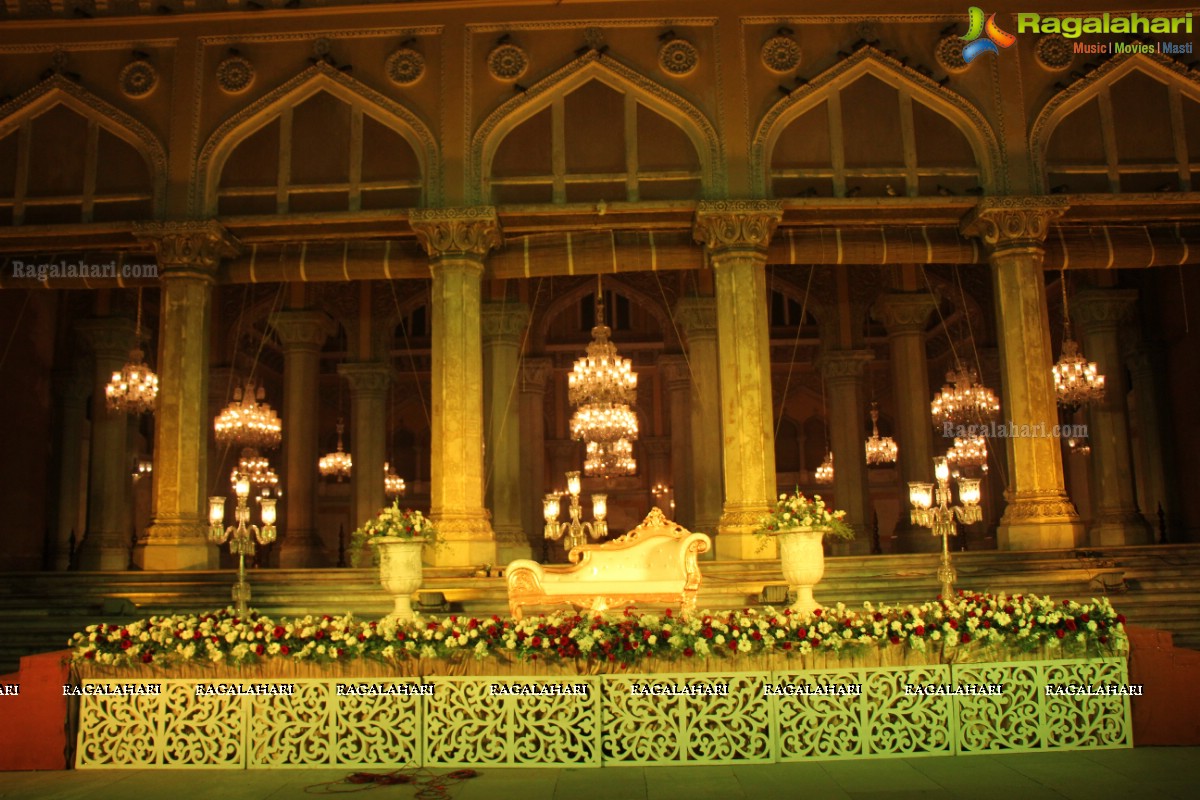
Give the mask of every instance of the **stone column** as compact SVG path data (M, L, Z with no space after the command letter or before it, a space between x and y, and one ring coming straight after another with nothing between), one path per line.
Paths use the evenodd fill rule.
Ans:
M352 525L356 528L375 516L386 505L384 487L384 470L387 423L386 418L387 391L391 378L391 370L388 365L376 362L339 363L336 371L348 381L351 393L351 440L348 448L352 456Z
M1088 407L1089 437L1091 448L1091 470L1090 493L1093 503L1092 522L1088 532L1090 544L1100 546L1144 544L1152 542L1150 529L1137 507L1129 432L1127 398L1129 387L1121 352L1120 327L1136 304L1137 290L1089 289L1077 294L1071 305L1072 317L1082 336L1081 347L1087 358L1096 362L1100 374L1105 376L1105 395L1102 401Z
M484 404L487 420L485 458L487 472L486 497L497 542L497 563L505 565L516 558L531 558L530 540L522 522L520 423L520 405L517 388L522 339L529 319L529 309L521 303L484 303L481 310L484 378L483 384Z
M434 556L436 565L465 567L496 562L496 542L484 503L481 308L481 279L485 255L502 240L494 207L416 210L410 214L410 224L430 257L433 280L431 295L432 348L431 515L445 543Z
M88 489L88 527L80 547L79 568L85 570L126 570L129 564L129 532L125 525L125 512L131 500L129 471L127 467L127 415L122 412L110 412L106 406L105 388L113 373L120 370L128 358L135 341L133 325L124 318L102 318L79 322L77 328L94 355L94 374L91 387L92 398L90 459Z
M1044 240L1050 223L1066 210L1066 202L1057 198L1006 197L985 199L965 217L960 227L965 235L981 237L989 253L997 311L1003 391L1002 410L1008 424L1030 427L1043 435L1006 438L1010 482L1005 492L1006 507L997 530L997 548L1013 550L1069 548L1081 543L1083 530L1076 511L1065 492L1060 441L1053 433L1058 414L1051 370L1053 362L1043 275Z
M1139 344L1128 357L1138 425L1145 501L1142 511L1151 528L1157 533L1159 523L1158 508L1162 508L1168 535L1177 527L1179 515L1179 504L1175 484L1168 478L1167 465L1173 463L1174 443L1165 423L1166 412L1163 406L1163 377L1165 373L1165 349Z
M283 526L278 549L279 567L284 568L303 568L321 566L325 561L324 549L315 527L315 510L318 450L319 354L324 342L334 330L334 323L325 312L311 310L286 310L271 315L270 323L277 333L284 348L284 387L283 420L287 435L283 438L285 483Z
M887 329L897 414L898 464L901 482L901 511L895 531L900 552L933 552L940 549L940 544L926 529L912 526L909 520L908 484L915 481L928 482L933 481L933 438L928 369L925 345L925 331L930 314L935 310L935 301L928 292L893 292L880 295L871 313Z
M864 418L866 406L863 379L864 365L874 358L869 350L831 350L823 353L818 362L828 389L830 440L834 467L833 506L846 512L846 523L854 528L857 537L849 542L836 541L832 545L838 554L869 554L871 549L870 532L871 511L865 451L866 431Z
M690 530L695 526L695 502L692 482L693 478L693 463L690 397L692 389L692 380L687 359L680 355L663 355L658 358L658 368L668 395L670 428L670 468L673 496L675 501L674 520Z
M81 504L82 437L88 398L92 390L92 382L78 370L67 370L54 374L54 392L58 400L58 419L59 475L56 507L55 534L53 544L53 568L57 571L67 571L71 559L70 542L73 531L77 545L84 532L77 527Z
M158 371L161 386L156 410L153 479L153 522L134 552L135 563L144 570L204 569L216 565L217 549L207 541L207 471L209 354L212 293L220 258L237 253L236 242L214 221L147 222L135 226L135 235L155 248L161 280Z
M725 497L716 545L718 559L772 559L776 557L774 542L760 549L753 532L773 504L776 487L765 266L770 237L782 216L780 203L771 201L722 201L700 203L695 217L694 238L704 244L714 272L716 296Z
M690 438L693 503L692 530L716 535L723 504L721 411L715 299L707 297L685 297L678 302L675 311L676 319L686 338L690 368ZM710 558L716 556L710 551Z
M524 358L520 370L520 433L519 442L521 493L520 507L523 530L534 558L541 558L543 543L543 498L547 490L545 484L545 389L552 372L552 361L548 358Z

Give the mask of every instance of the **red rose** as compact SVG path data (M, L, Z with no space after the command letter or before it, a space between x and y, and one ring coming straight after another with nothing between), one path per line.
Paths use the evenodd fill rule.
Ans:
M141 658L142 663L150 663L153 659L151 652L147 651L142 653Z
M403 631L397 631L396 636L397 640L402 641L405 639L405 635Z
M1085 613L1080 616L1080 621L1086 624L1090 621L1090 616L1086 613Z
M1056 636L1060 639L1064 638L1065 634L1064 630L1060 628L1061 629L1056 629L1055 632Z
M896 645L900 645L900 639L897 635L893 635L889 637L891 644Z
M952 630L958 630L958 623L956 619L951 619L948 623Z
M468 629L474 630L474 629L478 628L479 624L479 620L475 618L471 618L468 623Z
M683 651L684 655L689 658L693 656L695 651L690 647L686 647Z
M987 629L991 627L991 621L987 619L983 619L981 623L981 627Z
M193 635L193 640L198 640L202 638L202 635L200 631L195 631Z
M210 637L212 642L215 643L219 643L219 637L215 636L216 635Z
M339 648L335 649L338 657L342 657L344 653L343 649L339 647Z
M820 617L822 614L822 610L821 608L817 608L812 612L814 616Z
M122 639L120 645L123 650L129 649L132 645L131 640L127 639Z
M922 638L925 634L925 629L923 625L917 625L914 629L915 636L916 635Z
M95 650L88 650L84 655L85 659L94 660L95 656Z
M751 633L751 637L756 641L758 641L762 639L761 633L757 630L755 630Z
M358 641L365 641L366 637L365 634L364 634L360 632L357 636Z
M535 647L540 647L542 642L541 637L534 635L531 640L531 646Z
M273 631L274 638L278 639L283 638L286 633L285 627L281 626L276 626Z
M790 642L784 642L782 646L782 648L786 651L790 651L793 647L792 643Z
M332 617L329 615L323 615L322 620L326 622L332 621Z
M319 628L314 634L314 638L318 639L323 639L325 636L325 632Z
M1122 614L1118 614L1117 617L1117 622L1123 625L1126 621L1126 617Z
M807 638L807 632L806 628L802 627L797 630L797 636L800 640Z
M1099 642L1103 644L1107 642L1108 641L1108 637L1103 635L1099 637Z
M961 643L965 644L970 642L971 640L970 634L964 631L961 635L960 639Z
M290 649L286 644L280 645L280 652L282 655L286 655L289 653Z
M122 629L120 633L121 633L121 637L124 639L128 639L130 635L127 629Z
M1075 631L1077 626L1073 619L1067 619L1065 623L1067 629L1071 631Z
M729 650L736 650L738 646L737 642L731 639L728 643Z
M256 654L260 656L263 655L265 649L263 645L260 643L256 645L255 650Z

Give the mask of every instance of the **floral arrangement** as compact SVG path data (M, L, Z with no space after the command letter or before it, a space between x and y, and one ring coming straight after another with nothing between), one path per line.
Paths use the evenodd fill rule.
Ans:
M400 508L398 499L390 506L383 508L375 518L366 522L351 533L350 539L353 557L357 557L363 545L384 537L395 537L409 540L422 539L435 544L438 540L437 530L429 520L418 510Z
M241 619L232 608L201 615L157 616L129 624L94 624L68 640L74 662L112 666L204 664L254 665L270 659L290 659L296 662L330 663L350 659L370 659L387 664L416 659L496 658L549 663L610 662L629 668L648 658L678 660L777 655L852 654L872 649L911 650L953 661L999 648L1028 652L1042 648L1067 656L1116 654L1125 649L1124 616L1116 613L1105 597L1086 604L1034 596L961 593L956 596L916 605L848 608L841 604L805 615L772 609L692 613L562 613L524 618L449 616L441 618L418 617L408 622L358 621L352 615L273 619L256 611Z
M854 529L844 522L846 512L842 510L830 510L819 495L815 495L810 499L804 496L797 488L794 494L780 494L773 511L762 519L756 534L764 536L773 535L782 530L808 526L824 528L827 534L845 539L854 539Z

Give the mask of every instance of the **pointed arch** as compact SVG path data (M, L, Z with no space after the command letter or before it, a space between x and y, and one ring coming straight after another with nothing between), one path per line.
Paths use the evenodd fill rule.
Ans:
M827 101L864 76L871 76L896 90L902 97L921 103L949 121L961 133L971 148L979 173L978 182L989 194L1003 190L1000 149L994 131L981 112L962 96L946 88L871 46L861 48L773 105L760 121L751 144L751 175L760 196L769 196L771 163L776 145L785 129L806 112Z
M0 105L0 140L56 107L62 106L85 118L89 124L107 132L129 145L145 162L151 182L151 205L155 218L165 214L167 175L167 161L165 148L156 136L141 122L95 95L61 74L54 74L4 105Z
M590 50L496 108L476 130L471 143L468 193L475 193L474 202L488 202L490 197L492 163L501 142L517 127L551 106L555 101L595 80L618 92L628 93L650 110L664 117L681 129L693 145L700 163L702 191L705 197L717 196L724 191L723 146L715 128L702 111L681 96L610 56Z
M1140 73L1166 86L1174 104L1183 96L1200 104L1200 82L1186 66L1168 57L1158 54L1127 53L1112 57L1088 74L1053 96L1039 112L1031 129L1030 141L1032 184L1043 192L1048 191L1048 156L1051 140L1059 125L1068 117L1095 99L1105 97L1114 84L1135 73ZM1166 121L1171 127L1177 147L1178 170L1189 170L1185 131L1173 129L1182 125L1181 115L1172 113ZM1112 115L1101 114L1102 136L1112 138ZM1111 163L1105 165L1110 174L1115 172L1118 164ZM1116 159L1116 153L1113 144L1106 160ZM1192 153L1191 158L1200 158L1200 153ZM1178 151L1182 142L1182 155Z
M595 286L589 281L583 281L570 290L556 295L543 311L539 312L531 323L530 352L544 352L551 324L563 312L577 304L585 297L595 292ZM660 301L613 276L604 278L603 286L607 290L624 296L649 313L658 324L660 332L665 338L672 325L669 314Z
M210 136L201 150L195 167L193 207L199 213L211 215L216 213L219 182L226 163L238 145L291 109L320 93L327 93L403 137L412 148L420 169L424 204L433 206L440 203L440 159L436 141L430 129L414 112L326 63L318 62L225 120Z

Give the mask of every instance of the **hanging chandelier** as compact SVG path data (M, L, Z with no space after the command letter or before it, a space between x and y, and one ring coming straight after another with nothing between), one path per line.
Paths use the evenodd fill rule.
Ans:
M130 351L129 360L120 371L114 372L105 388L106 406L110 411L132 414L151 413L154 409L159 389L159 381L157 376L145 362L144 353L140 347L142 312L142 295L139 287L137 297L137 315L135 327L135 342L139 343Z
M992 390L980 383L975 369L959 364L957 368L947 373L947 383L934 398L931 404L931 412L935 426L944 427L964 427L981 424L994 420L999 413L999 402Z
M898 445L892 437L883 437L879 436L878 423L879 414L877 408L877 403L873 402L870 414L872 422L872 435L865 441L865 452L868 465L880 465L896 463L898 454Z
M385 462L384 467L384 476L385 495L390 498L400 497L405 495L407 489L405 480L394 472L390 465L390 462Z
M956 471L967 468L980 468L981 471L986 472L988 454L986 438L982 436L970 436L966 437L955 437L953 444L947 451L946 458L950 466Z
M221 446L238 446L262 451L275 449L281 442L281 421L270 405L264 402L265 392L262 386L256 388L252 379L248 379L244 387L235 387L232 402L221 411L214 423L216 439Z
M1091 450L1089 441L1087 437L1071 436L1066 439L1069 453L1075 455L1089 455Z
M631 370L631 360L619 356L616 347L609 339L612 330L604 323L603 296L598 287L596 302L596 324L592 330L592 342L588 345L586 356L575 361L569 380L568 393L570 403L577 408L570 421L571 438L591 443L612 444L624 439L627 443L638 438L638 424L636 415L631 406L636 400L637 375Z
M833 455L831 451L828 451L821 465L817 467L814 473L814 481L819 484L831 484L834 478Z
M270 465L268 459L260 454L256 449L247 447L241 451L238 466L231 473L231 486L236 489L239 476L243 476L250 481L252 486L258 488L263 495L267 496L278 487L279 477Z
M636 461L632 455L632 444L626 439L619 439L615 442L605 443L594 441L586 441L586 456L584 464L584 474L590 477L596 476L604 478L636 474Z
M325 477L335 477L338 483L350 477L352 466L352 456L344 450L343 438L344 428L343 420L339 419L336 427L337 435L337 443L336 450L321 457L318 464L320 474Z
M1072 338L1069 313L1066 274L1063 268L1060 278L1063 304L1063 323L1064 327L1061 356L1052 368L1053 377L1058 404L1069 411L1084 405L1097 402L1103 399L1105 387L1105 377L1098 373L1096 362L1088 362L1079 351L1079 344Z

